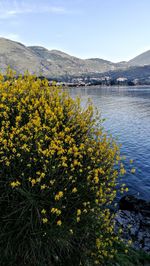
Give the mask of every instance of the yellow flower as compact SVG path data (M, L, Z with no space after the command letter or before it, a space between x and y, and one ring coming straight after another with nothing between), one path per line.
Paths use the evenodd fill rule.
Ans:
M133 168L131 170L132 175L133 174L137 171Z
M31 183L33 187L36 183L36 180L34 179L33 180L32 178Z
M53 207L51 210L51 213L55 213L56 211L55 207L54 209Z
M64 192L60 191L55 195L55 200L57 201L63 197L63 193Z
M22 121L21 120L21 116L16 116L16 122Z
M55 182L55 180L50 180L49 182L52 186Z
M60 220L58 220L57 223L58 226L61 226L62 225L62 221Z
M96 245L98 249L100 248L101 244L100 239L98 237L96 240Z
M46 210L44 209L42 209L41 213L44 214L46 214Z
M70 234L74 235L73 234L73 230L71 229L69 230Z
M51 213L55 213L58 217L61 213L61 210L60 210L56 208L52 208L51 211Z
M48 222L48 219L47 218L43 218L42 221L44 224Z
M75 186L72 190L73 193L76 193L77 192L77 188Z
M85 202L83 204L85 208L87 206L87 202Z
M77 211L77 216L80 216L81 214L81 210L79 208Z
M81 221L80 220L80 217L77 217L77 222Z
M58 210L57 208L56 214L59 216L61 214L61 210Z
M74 166L78 165L78 161L76 160L74 160L73 163Z
M83 212L86 213L88 212L87 209L84 209Z
M120 169L120 174L123 175L126 173L126 170L123 168Z
M45 173L41 173L41 176L39 177L44 178L45 177Z
M12 183L10 184L12 188L17 187L21 184L19 181L12 181L14 182L10 182Z
M98 176L95 176L94 178L95 184L98 184L99 180Z
M132 240L128 240L128 244L131 245L132 244Z
M95 202L97 205L99 203L98 199L96 199Z
M41 185L41 190L44 190L46 187L45 183L44 185Z

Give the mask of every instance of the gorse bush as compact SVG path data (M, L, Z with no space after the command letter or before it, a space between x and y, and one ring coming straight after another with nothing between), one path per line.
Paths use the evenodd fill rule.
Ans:
M74 101L64 89L49 85L47 80L41 80L29 75L20 76L16 79L9 70L6 77L0 75L0 265L26 265L30 266L63 265L92 265L102 263L105 258L111 258L116 252L113 243L119 239L114 233L114 225L112 221L112 216L108 208L116 194L116 180L120 171L123 172L123 165L119 171L118 163L120 159L118 146L103 132L103 127L97 128L97 122L93 115L94 110L90 103L85 110L81 109L79 98Z

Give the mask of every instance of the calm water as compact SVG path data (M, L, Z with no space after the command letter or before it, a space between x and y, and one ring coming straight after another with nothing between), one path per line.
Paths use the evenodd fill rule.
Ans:
M112 134L114 138L117 138L118 143L122 143L121 153L126 156L126 167L128 168L130 158L134 160L133 166L136 170L136 174L127 174L124 178L125 183L129 186L129 193L145 199L150 200L150 88L140 87L126 87L118 88L114 87L109 88L93 87L83 87L81 88L71 88L70 92L73 97L77 95L81 95L82 105L84 106L89 98L91 98L94 104L98 109L101 113L102 118L105 118L104 126L107 131Z

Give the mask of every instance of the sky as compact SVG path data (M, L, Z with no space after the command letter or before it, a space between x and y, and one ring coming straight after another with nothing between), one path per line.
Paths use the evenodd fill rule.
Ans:
M51 50L56 49L81 58L100 58L116 62L129 60L141 53L150 49L150 0L40 0L0 0L0 37L4 37L16 41L20 42L28 46L33 45L38 45L43 46Z

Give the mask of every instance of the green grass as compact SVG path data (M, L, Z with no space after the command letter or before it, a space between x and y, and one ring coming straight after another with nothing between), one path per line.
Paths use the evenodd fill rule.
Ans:
M137 251L131 248L129 250L127 254L124 253L124 251L123 247L121 247L118 253L115 257L114 261L110 264L111 263L106 264L109 266L141 266L150 266L150 254L147 253L143 251Z

